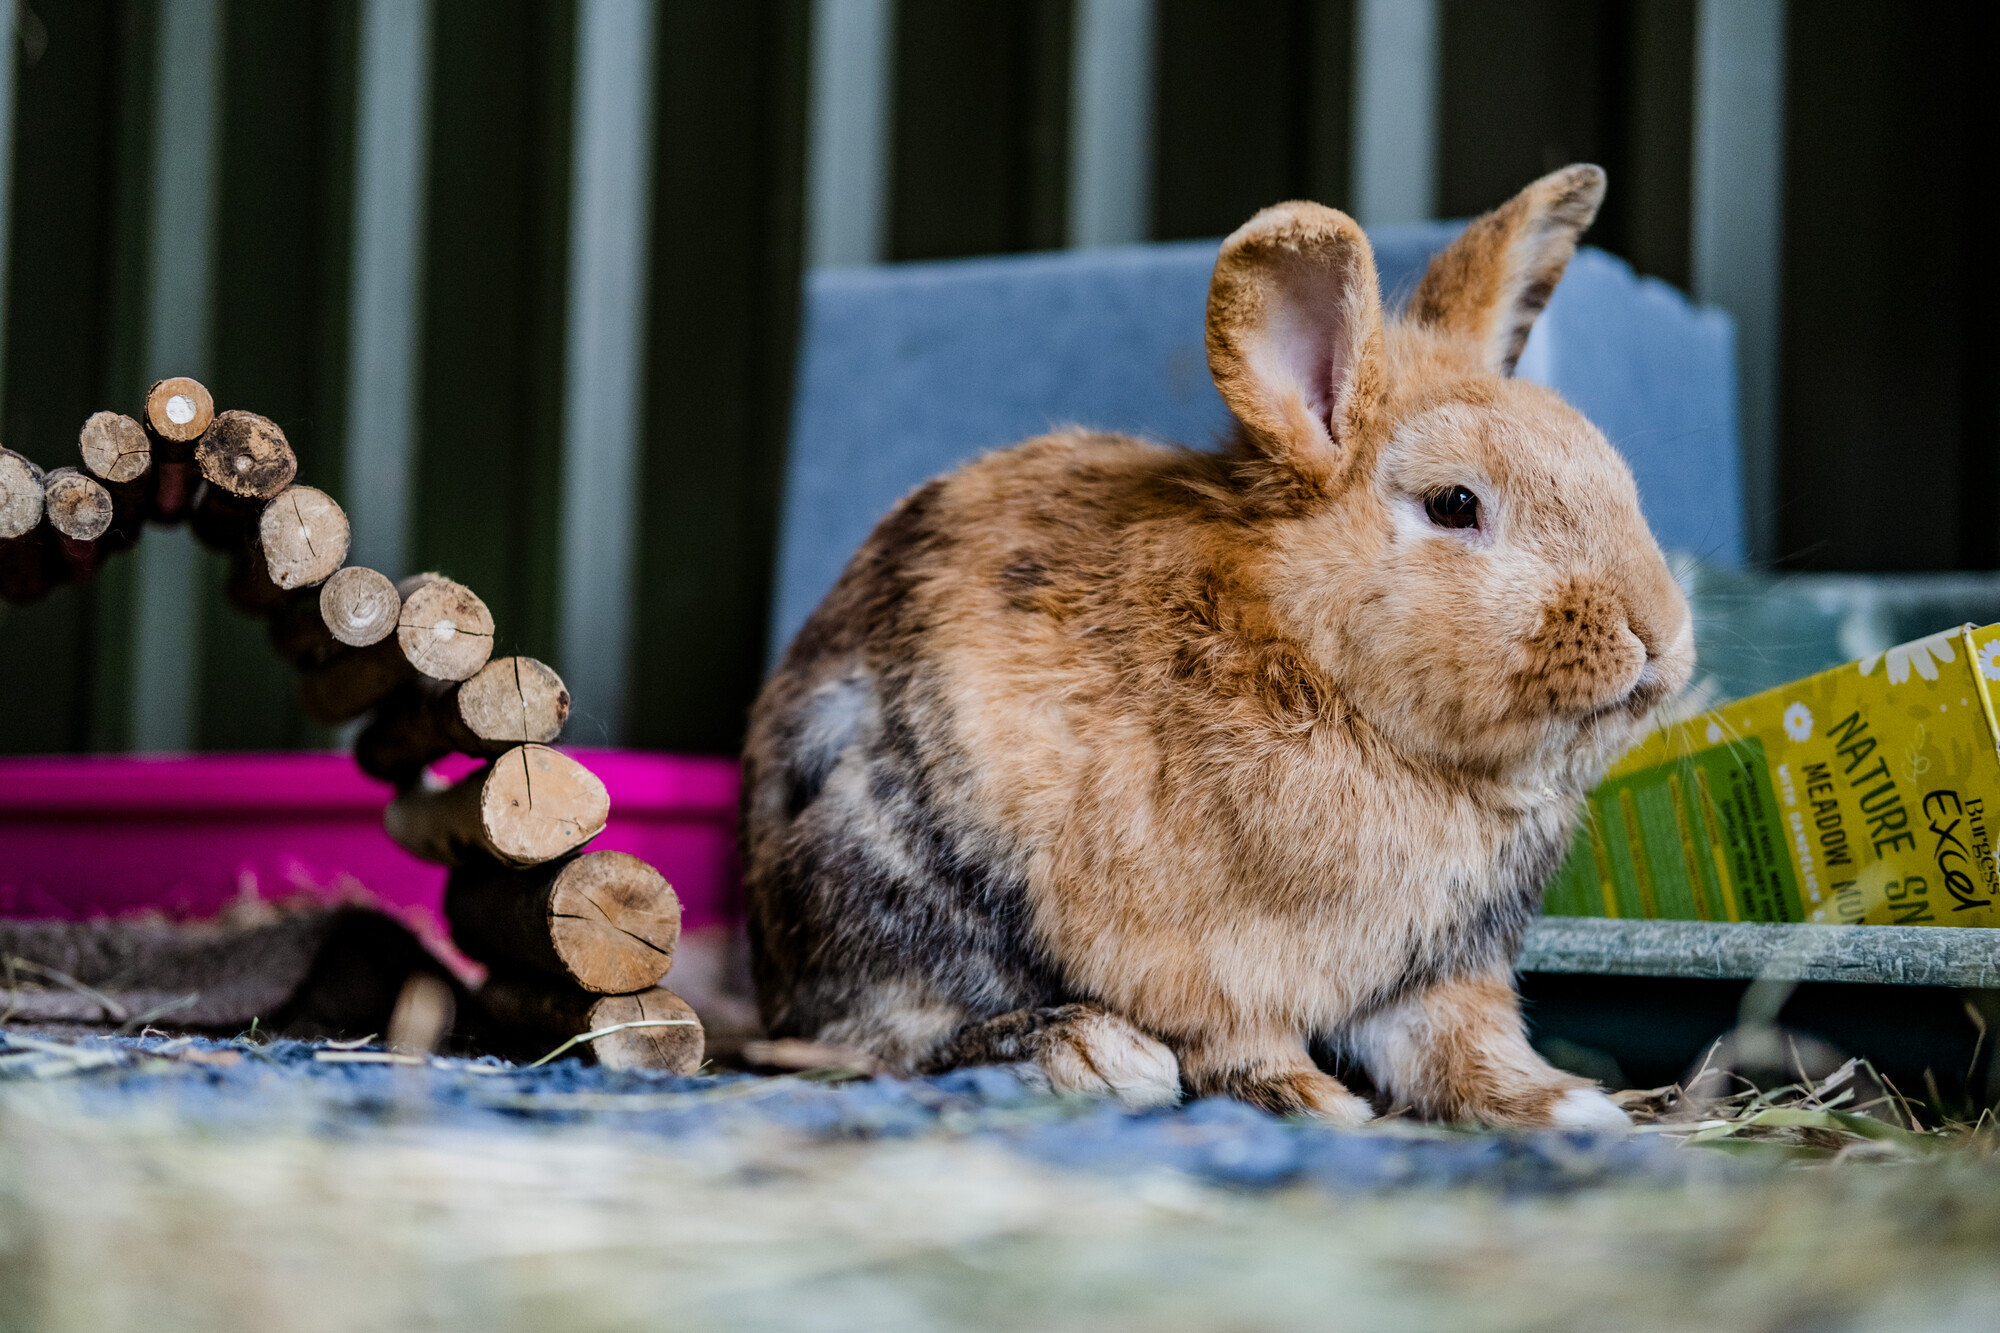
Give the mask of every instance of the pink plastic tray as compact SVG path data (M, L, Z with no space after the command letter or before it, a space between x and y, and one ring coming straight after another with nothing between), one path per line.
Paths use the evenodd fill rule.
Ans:
M332 896L362 890L429 934L439 925L445 872L402 851L382 832L382 814L391 789L362 775L345 754L287 753L157 757L77 756L0 759L0 916L82 918L152 909L176 916L207 916L246 893L272 898L305 891ZM611 798L610 824L591 847L629 851L657 867L680 894L686 929L731 922L741 916L734 839L738 776L734 760L628 751L569 750L604 780ZM453 776L473 766L461 758L442 768Z

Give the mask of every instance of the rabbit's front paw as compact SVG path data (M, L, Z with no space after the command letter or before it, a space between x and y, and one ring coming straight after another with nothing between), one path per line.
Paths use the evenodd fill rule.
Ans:
M1179 1063L1172 1051L1118 1015L1094 1010L1049 1028L1036 1057L1055 1091L1109 1094L1128 1106L1173 1105L1181 1096Z
M1276 1115L1308 1115L1346 1128L1361 1125L1375 1118L1370 1102L1349 1090L1340 1080L1306 1064L1302 1067L1226 1072L1203 1081L1198 1090L1204 1093L1231 1096Z
M1369 1101L1350 1091L1336 1078L1315 1070L1285 1075L1244 1090L1248 1099L1280 1114L1306 1114L1343 1127L1359 1126L1376 1118Z

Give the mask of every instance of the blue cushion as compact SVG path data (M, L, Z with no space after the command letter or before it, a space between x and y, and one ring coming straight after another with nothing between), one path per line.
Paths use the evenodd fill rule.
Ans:
M918 483L971 457L1068 423L1211 447L1229 421L1207 371L1202 322L1216 242L1193 242L985 259L816 271L808 276L771 624L773 660L832 584L849 556L892 503ZM1587 249L1579 253L1524 352L1522 373L1554 386L1596 422L1632 462L1648 515L1663 544L1735 565L1743 554L1731 323L1721 312L1694 308L1669 286L1635 276L1616 258ZM1407 298L1429 257L1456 233L1457 223L1384 228L1373 236L1384 292L1393 304Z

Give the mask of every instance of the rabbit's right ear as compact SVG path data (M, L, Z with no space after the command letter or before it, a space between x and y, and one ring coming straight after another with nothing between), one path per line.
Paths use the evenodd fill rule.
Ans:
M1291 202L1264 209L1222 243L1211 282L1206 315L1206 349L1212 373L1223 399L1246 428L1251 446L1311 484L1324 485L1352 462L1360 423L1381 394L1384 376L1379 286L1371 249L1361 227L1342 212L1311 202Z

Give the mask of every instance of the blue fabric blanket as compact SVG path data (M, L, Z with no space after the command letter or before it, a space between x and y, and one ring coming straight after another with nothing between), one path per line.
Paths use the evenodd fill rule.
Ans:
M63 1080L85 1114L113 1115L147 1108L212 1128L251 1128L278 1115L303 1115L322 1132L339 1134L391 1122L519 1134L587 1124L690 1141L777 1132L824 1141L938 1135L978 1136L1056 1168L1122 1173L1169 1169L1214 1184L1253 1189L1307 1184L1335 1192L1482 1185L1508 1194L1563 1192L1616 1181L1675 1183L1716 1164L1647 1136L1457 1131L1393 1121L1360 1132L1280 1119L1230 1099L1206 1099L1169 1109L1131 1110L1099 1099L1051 1096L1011 1067L971 1068L932 1078L825 1080L733 1074L688 1077L605 1070L570 1058L527 1069L491 1060L423 1059L295 1041L265 1043L102 1037L59 1043L0 1035L0 1083Z

